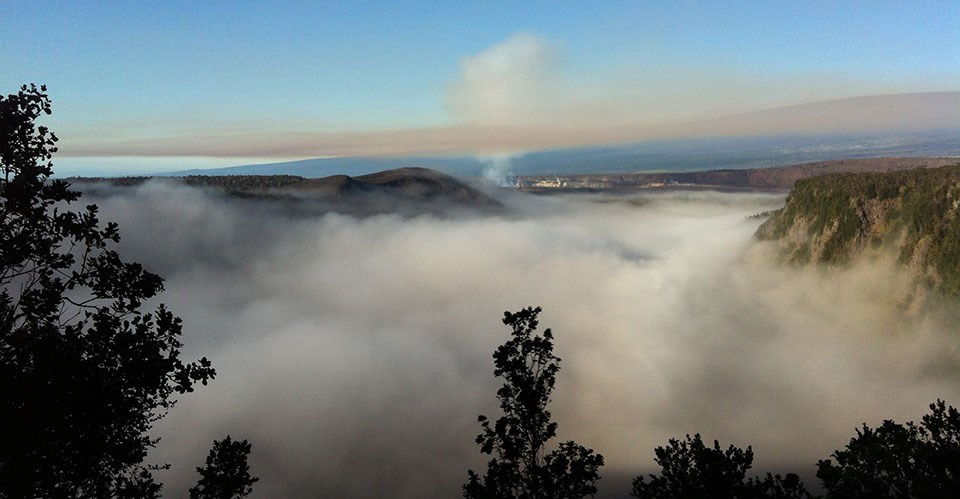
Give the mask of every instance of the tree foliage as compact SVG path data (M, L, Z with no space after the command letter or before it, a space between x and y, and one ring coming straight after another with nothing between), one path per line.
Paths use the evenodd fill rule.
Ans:
M901 262L915 264L933 287L953 296L960 296L960 206L955 202L960 196L960 164L949 166L880 173L872 172L832 174L802 179L796 182L783 209L776 213L766 225L770 228L757 234L762 238L783 239L788 260L806 264L811 259L828 264L844 263L868 244L874 246L888 245L898 253ZM795 241L785 237L791 228L806 225L808 238ZM817 244L821 245L818 255L814 253Z
M843 450L837 450L831 455L832 459L822 460L817 463L817 475L823 483L828 498L960 498L960 414L957 409L939 400L930 405L931 413L923 417L919 425L912 422L902 425L886 419L876 430L864 424Z
M174 404L174 395L192 391L195 383L206 383L215 373L206 357L190 364L180 360L181 321L161 305L151 313L141 311L142 304L162 290L162 279L134 263L124 262L111 246L120 240L116 223L101 224L95 204L74 212L68 206L81 197L64 181L52 179L52 157L57 139L46 127L36 125L35 119L52 111L45 87L25 86L16 94L0 97L0 225L0 394L0 424L5 434L0 450L0 498L63 497L154 497L160 491L143 459L156 440L147 435L153 424Z
M214 442L204 467L198 467L197 471L201 477L196 486L190 489L190 499L240 499L252 493L252 485L260 479L251 476L247 459L251 449L251 444L246 441L233 441L229 435L223 440Z
M698 433L691 438L688 434L684 440L670 439L667 446L655 448L655 462L661 466L661 475L649 475L649 483L642 475L634 479L631 496L642 499L731 499L768 498L804 498L811 497L796 474L788 474L784 476L768 474L763 478L757 477L747 479L747 473L752 466L753 456L752 448L748 446L746 450L730 445L725 451L715 439L712 447L706 446Z
M553 354L553 335L549 328L541 336L535 334L538 324L537 316L542 309L529 307L514 313L504 312L503 323L512 328L511 339L499 347L494 354L495 376L504 378L504 383L496 394L503 414L494 424L485 416L478 416L483 430L476 439L482 453L496 455L489 461L486 474L482 477L470 469L467 482L463 488L463 497L470 499L488 498L493 499L579 498L595 494L599 468L603 465L603 457L572 441L562 443L554 450L547 452L546 445L556 434L557 426L547 408L561 360Z

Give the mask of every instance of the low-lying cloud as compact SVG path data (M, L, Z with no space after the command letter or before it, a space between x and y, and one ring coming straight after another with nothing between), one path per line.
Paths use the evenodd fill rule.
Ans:
M653 447L692 432L756 450L758 469L812 471L814 462L847 443L858 423L917 419L935 398L960 401L956 323L942 311L911 315L899 312L896 277L876 265L844 271L788 270L768 263L767 248L750 243L758 222L746 216L782 204L782 197L756 194L657 193L626 198L506 196L507 214L450 217L382 215L360 219L336 214L294 218L252 202L222 200L193 190L149 184L126 194L96 199L106 218L121 223L122 253L167 277L164 301L185 320L186 355L211 357L219 371L216 381L183 399L155 429L163 439L152 458L174 464L160 475L167 497L184 497L213 439L227 434L252 441L251 467L260 478L253 497L457 498L468 468L483 470L486 460L474 443L477 415L498 416L491 354L509 335L500 321L503 311L541 304L541 325L553 328L562 365L551 407L562 439L572 439L605 455L603 493L625 497L630 483L616 478L653 470Z

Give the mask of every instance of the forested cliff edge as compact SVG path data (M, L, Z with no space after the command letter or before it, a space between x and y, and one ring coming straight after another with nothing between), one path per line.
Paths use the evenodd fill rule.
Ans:
M775 241L784 260L793 263L843 264L863 254L891 254L908 267L926 284L949 295L960 296L960 163L949 166L882 173L845 173L825 175L798 180L789 195L783 208L774 213L758 228L757 239Z

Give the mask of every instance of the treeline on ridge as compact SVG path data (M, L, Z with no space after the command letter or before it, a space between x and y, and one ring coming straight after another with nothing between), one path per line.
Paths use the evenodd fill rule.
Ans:
M799 180L789 194L785 206L760 227L756 235L762 240L777 240L782 250L784 259L791 262L835 264L846 262L866 250L892 250L902 264L910 266L929 285L950 295L960 295L960 164L938 168L879 173L848 173L827 175Z
M303 182L307 178L291 175L228 175L222 176L200 175L191 175L180 177L158 177L146 176L107 178L93 177L73 178L67 179L72 183L78 183L103 182L122 187L131 187L140 185L150 180L160 179L192 186L217 188L229 192L241 193L248 192L258 192L268 189L285 187Z

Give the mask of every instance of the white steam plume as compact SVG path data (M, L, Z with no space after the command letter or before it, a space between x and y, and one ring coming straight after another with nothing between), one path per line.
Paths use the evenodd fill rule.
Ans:
M512 187L510 179L513 175L513 168L512 155L505 154L487 156L486 161L490 164L483 172L483 176L485 180L494 185L502 187Z
M543 111L552 103L551 88L556 76L557 49L544 38L528 33L518 33L479 54L461 58L459 78L452 84L449 95L449 102L453 110L467 122L490 125L513 124L528 124L543 119Z

